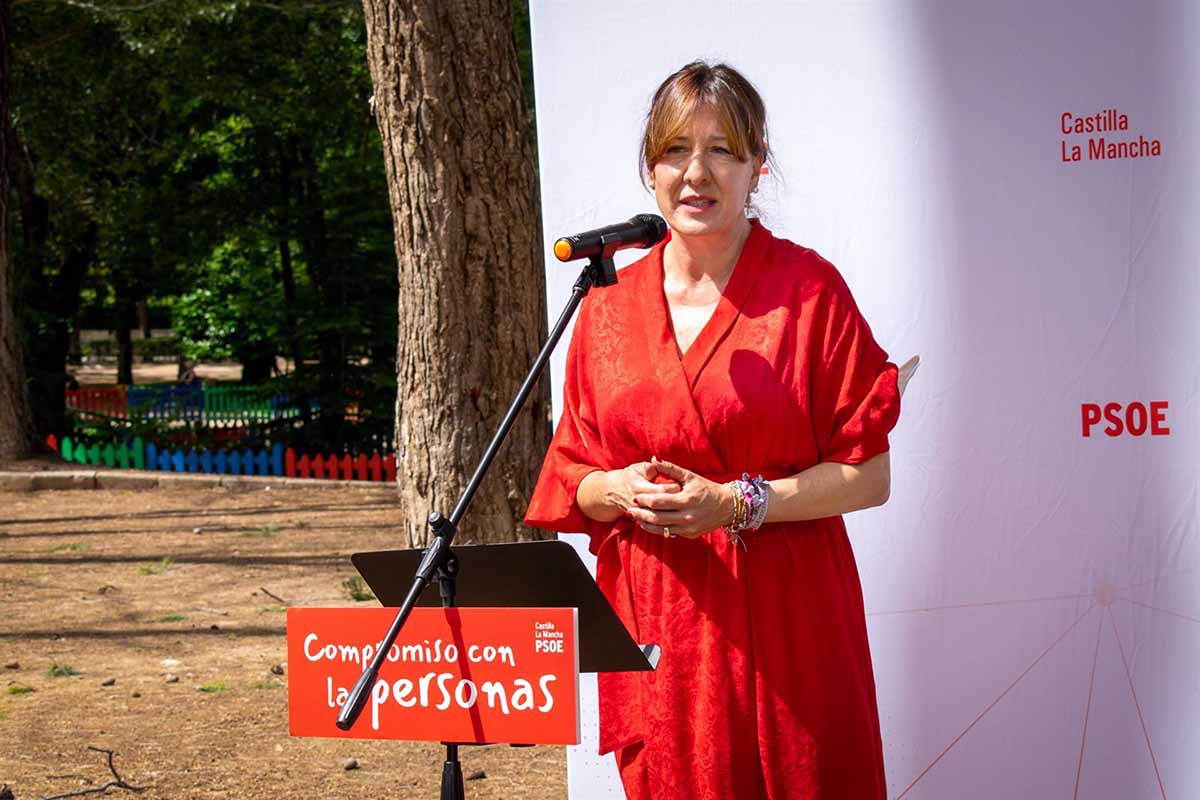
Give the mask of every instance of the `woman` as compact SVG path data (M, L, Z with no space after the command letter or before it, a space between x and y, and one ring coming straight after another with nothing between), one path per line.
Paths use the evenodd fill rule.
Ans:
M670 238L621 273L619 285L591 292L581 309L567 358L563 412L525 521L534 527L589 533L600 585L638 642L660 644L663 653L656 672L600 675L601 753L615 751L626 793L634 798L884 798L885 788L879 727L859 579L840 514L883 503L889 492L888 433L899 415L898 371L875 341L837 270L812 251L776 237L745 215L768 153L763 103L754 88L733 68L696 62L668 77L655 94L643 137L643 175L671 229Z

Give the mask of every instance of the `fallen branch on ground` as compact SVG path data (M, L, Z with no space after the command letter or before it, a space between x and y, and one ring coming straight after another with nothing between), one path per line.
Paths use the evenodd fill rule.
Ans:
M135 793L139 793L145 790L145 787L139 787L131 785L121 778L114 765L114 751L88 746L87 749L92 751L106 754L108 766L114 779L100 786L82 790L55 795L43 799L46 800L60 800L67 798L84 796L90 794L104 794L111 788L125 789Z
M287 601L275 594L271 592L264 587L260 587L260 591L264 593L269 597L275 600L282 605L286 606L288 605Z

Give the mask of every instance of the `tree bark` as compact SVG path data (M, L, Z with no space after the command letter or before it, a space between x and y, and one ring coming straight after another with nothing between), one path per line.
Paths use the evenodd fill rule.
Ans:
M118 289L114 324L118 351L117 364L117 384L133 385L133 358L132 329L136 320L134 301L124 299L123 293Z
M39 265L25 264L34 274L38 288L34 296L29 299L30 305L45 315L48 320L36 341L27 344L25 362L29 377L35 428L39 435L55 434L60 436L68 430L64 391L70 378L66 367L73 339L77 337L82 285L90 265L94 261L98 230L94 223L89 225L64 256L56 276L48 280ZM38 203L34 208L37 216L49 206Z
M400 504L411 545L424 544L429 534L424 520L432 509L448 515L543 340L546 327L537 188L513 34L510 0L364 0L370 69L388 179L399 273L396 436ZM550 435L545 383L522 413L463 521L463 536L476 541L504 541L542 536L520 525Z
M281 205L283 210L279 228L278 246L280 255L281 279L283 291L285 324L287 328L289 355L292 361L292 370L297 373L302 370L303 358L301 350L296 310L296 289L291 249L292 182L293 162L288 150L280 141L277 148L279 156L280 168L279 180Z
M33 426L23 359L14 305L14 275L9 251L8 230L9 181L8 160L9 136L0 134L0 459L13 459L25 457L31 451ZM6 134L9 127L10 21L10 0L0 0L0 126L0 133Z
M149 341L152 337L152 327L148 305L148 300L143 298L137 301L135 305L138 325L141 331L143 340Z
M340 315L344 305L344 282L346 278L343 266L330 260L326 215L318 172L318 165L310 142L299 142L295 149L295 162L300 171L299 180L301 191L301 216L304 226L301 242L303 255L324 312L331 315ZM318 325L316 336L319 364L317 379L317 392L319 403L318 426L322 446L339 451L344 443L346 392L346 347L341 325Z

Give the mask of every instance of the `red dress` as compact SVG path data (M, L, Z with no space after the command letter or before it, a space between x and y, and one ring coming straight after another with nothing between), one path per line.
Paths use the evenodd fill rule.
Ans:
M692 540L649 534L624 517L613 523L592 522L574 504L577 486L590 471L615 469L656 456L723 483L748 472L778 479L828 460L856 465L888 449L887 435L900 413L895 367L875 341L838 271L813 251L774 237L756 222L713 316L683 358L678 355L663 289L662 244L622 272L617 286L594 289L582 305L566 361L563 412L528 511L526 524L552 530L587 533L597 560L597 582L638 642L660 644L663 653L656 672L600 675L600 753L615 751L627 794L633 798L873 800L886 797L881 740L859 577L841 517L768 525L744 535L744 548L720 530Z

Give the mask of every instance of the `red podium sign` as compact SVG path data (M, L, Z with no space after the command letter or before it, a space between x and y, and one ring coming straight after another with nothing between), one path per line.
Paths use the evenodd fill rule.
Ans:
M469 743L574 744L579 742L577 611L572 608L414 608L386 659L360 718L351 731L343 732L334 725L339 709L366 665L372 661L396 611L389 608L292 608L287 613L289 727L292 736L421 740Z

